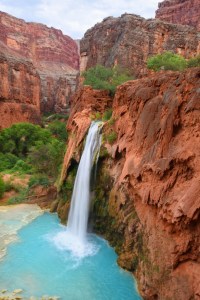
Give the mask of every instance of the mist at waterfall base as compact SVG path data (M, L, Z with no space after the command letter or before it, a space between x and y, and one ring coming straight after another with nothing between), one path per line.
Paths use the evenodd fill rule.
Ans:
M119 268L116 261L117 255L107 242L93 234L87 234L87 227L90 197L90 177L93 163L96 157L98 157L101 141L101 124L96 123L92 123L88 133L84 149L79 166L75 182L67 227L60 225L57 215L46 213L39 217L19 232L20 241L10 246L6 257L0 264L0 289L14 290L19 288L24 290L23 296L29 297L32 295L38 297L45 295L58 296L62 299L77 300L136 300L141 299L137 292L133 278L131 274Z

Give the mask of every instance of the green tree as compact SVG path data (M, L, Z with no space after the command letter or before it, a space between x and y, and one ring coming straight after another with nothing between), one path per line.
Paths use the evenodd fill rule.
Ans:
M165 52L148 58L147 63L147 67L155 71L163 70L167 70L180 71L184 70L187 66L187 62L186 62L185 58L177 54L175 54L169 51L167 51Z
M66 123L64 123L60 121L56 120L49 124L47 128L48 128L53 135L60 140L66 142L67 138Z
M55 179L58 175L59 169L63 159L65 148L65 144L62 142L56 139L52 139L52 141L46 144L39 142L33 147L31 149L28 156L28 161L33 167L35 172L38 173L46 174L51 177Z
M83 78L84 76L84 80L83 84L86 85L90 85L95 89L102 90L106 90L110 91L111 95L114 95L117 86L129 80L133 79L132 75L131 77L128 71L123 69L119 67L107 68L101 65L95 65L97 66L93 67L82 73Z

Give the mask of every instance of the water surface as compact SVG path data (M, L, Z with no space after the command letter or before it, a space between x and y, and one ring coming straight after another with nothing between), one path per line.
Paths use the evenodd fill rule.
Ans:
M31 223L24 227L19 232L19 239L8 247L7 254L0 263L0 289L9 289L7 290L23 289L23 299L32 296L39 298L44 295L58 296L62 299L69 300L136 300L141 299L136 290L135 283L131 274L119 268L116 262L117 257L116 254L106 241L94 235L89 236L88 246L90 250L85 255L66 249L60 241L60 237L62 237L66 229L60 225L57 216L45 212Z

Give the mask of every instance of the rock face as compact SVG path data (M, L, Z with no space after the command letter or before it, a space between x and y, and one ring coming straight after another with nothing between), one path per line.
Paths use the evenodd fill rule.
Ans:
M148 56L163 52L165 50L170 50L183 55L187 58L195 55L200 52L200 38L195 29L191 27L166 23L159 20L146 20L136 15L125 14L118 18L109 17L103 20L103 22L97 24L85 33L84 37L80 42L81 66L81 70L84 70L97 64L101 64L107 66L119 65L128 69L137 76L139 76L147 74L146 63Z
M195 27L199 30L200 30L200 1L198 0L163 0L165 1L159 3L159 7L157 11L156 12L156 18L171 23L181 24L185 25L189 25Z
M41 90L40 79L38 74L32 63L28 62L17 56L13 56L9 52L1 46L0 55L0 74L1 78L0 91L0 129L2 128L9 127L12 123L25 122L40 123L40 96ZM5 54L2 52L5 51Z
M68 108L69 97L75 89L77 76L79 68L79 63L78 46L70 37L63 35L61 31L53 28L49 28L45 25L34 23L27 23L22 20L1 12L0 15L0 38L1 48L0 52L3 52L5 56L9 53L14 57L20 58L32 67L30 69L35 69L39 75L41 84L40 99L40 107L42 112L56 111L57 112L64 110ZM9 54L7 59L9 63ZM3 81L1 84L4 85Z
M113 110L112 122L108 121L104 127L104 141L109 140L105 137L113 131L117 133L117 139L113 142L105 142L103 148L108 148L100 154L100 163L94 195L93 205L94 227L96 231L106 236L115 247L119 255L118 261L121 266L132 271L137 278L140 292L144 299L181 300L198 299L200 295L200 250L200 151L198 146L200 142L200 107L199 103L200 95L200 68L195 68L183 73L173 72L162 72L154 74L150 77L128 82L118 87L112 106ZM73 166L77 151L89 126L90 122L86 122L86 128L81 126L84 120L88 120L89 110L97 110L100 94L95 97L95 92L88 88L82 91L84 98L88 99L87 95L93 94L93 105L80 112L75 103L73 115L67 124L71 132L79 133L79 136L70 135L71 143L77 143L74 149L68 147L63 167L63 183ZM84 108L84 104L81 92L78 97Z

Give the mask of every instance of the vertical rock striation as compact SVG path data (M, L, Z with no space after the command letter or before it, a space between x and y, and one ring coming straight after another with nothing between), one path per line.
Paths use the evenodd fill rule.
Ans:
M149 56L168 50L181 54L187 58L200 53L200 37L194 28L180 25L166 23L156 19L145 20L145 19L136 15L129 14L125 14L118 18L109 17L97 24L86 32L83 39L80 42L81 70L84 70L97 64L101 64L109 67L118 64L123 67L128 69L137 76L145 75L147 74L146 61Z
M65 35L59 30L53 28L49 28L45 25L34 23L28 23L2 12L0 14L0 36L1 50L4 54L11 53L13 57L19 57L28 63L32 63L32 68L36 69L37 73L39 74L41 86L40 101L40 107L42 112L58 111L67 110L69 103L69 98L71 94L75 90L78 71L79 71L79 60L78 47L75 41ZM7 50L6 51L2 50L2 47Z
M158 7L159 7L157 11L156 12L156 18L171 23L179 24L188 25L195 27L200 31L200 0L163 0L165 1L159 3Z

